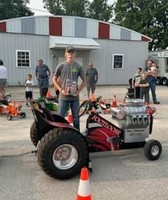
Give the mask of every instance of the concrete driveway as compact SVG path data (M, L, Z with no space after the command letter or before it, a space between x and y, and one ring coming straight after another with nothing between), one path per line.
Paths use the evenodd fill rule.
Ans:
M150 161L145 158L143 149L124 150L124 151L101 153L96 153L91 155L93 168L93 173L90 174L90 181L91 193L93 200L162 200L168 199L168 119L168 88L163 86L157 86L157 92L158 100L162 103L156 106L158 112L154 120L153 134L149 137L159 140L162 144L163 150L161 157L156 161ZM27 115L26 119L14 118L12 121L8 121L4 115L0 115L0 200L75 200L77 193L79 181L79 175L71 179L63 181L60 181L50 177L45 174L38 165L36 155L30 151L36 150L30 141L29 134L30 127L33 121L33 118L30 107L26 107L24 102L23 105L23 111L25 111ZM115 94L118 100L122 100L124 97L127 90L125 86L111 86L101 87L99 86L96 92L98 96L102 94L103 98L110 99ZM7 88L7 93L12 93L12 99L19 100L24 100L24 88L20 87L14 88ZM81 125L83 129L85 126L86 117L81 117ZM38 89L34 87L34 98L38 97ZM86 99L86 90L84 90L81 95L81 99ZM111 115L104 115L110 120L111 120Z

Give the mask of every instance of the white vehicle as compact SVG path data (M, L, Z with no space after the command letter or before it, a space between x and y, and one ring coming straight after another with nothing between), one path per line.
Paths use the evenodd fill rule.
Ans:
M148 58L153 60L157 65L158 69L158 74L156 80L157 85L168 85L168 50L164 50L166 51L161 51L149 52L149 56Z

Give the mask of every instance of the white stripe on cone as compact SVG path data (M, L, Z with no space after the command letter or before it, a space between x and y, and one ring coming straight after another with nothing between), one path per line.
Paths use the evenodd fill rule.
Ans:
M78 191L78 195L82 197L86 197L90 195L91 194L89 180L80 180Z

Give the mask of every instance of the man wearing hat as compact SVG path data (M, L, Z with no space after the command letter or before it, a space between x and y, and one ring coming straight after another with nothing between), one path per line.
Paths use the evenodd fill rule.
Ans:
M72 112L73 119L73 123L74 127L80 130L79 117L78 118L79 98L79 94L80 92L84 87L86 83L84 72L81 66L76 62L75 61L76 51L74 47L72 46L68 46L65 51L65 60L66 61L60 62L56 68L55 73L53 77L53 83L56 88L60 91L59 101L59 105L58 114L59 114L63 117L65 117L65 116L69 106L70 107ZM78 84L78 80L80 77L82 81L80 85Z

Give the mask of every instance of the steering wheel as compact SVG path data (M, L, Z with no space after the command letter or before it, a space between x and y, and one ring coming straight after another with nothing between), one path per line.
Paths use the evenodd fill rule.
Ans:
M95 101L86 100L84 101L83 101L79 107L78 111L79 115L77 116L81 117L85 113L88 111L91 111L93 108L97 113L101 113L101 109L102 110L99 102Z
M78 117L80 117L84 115L86 111L88 111L92 109L92 102L90 100L87 100L83 101L80 105L78 109L78 113L79 113Z

